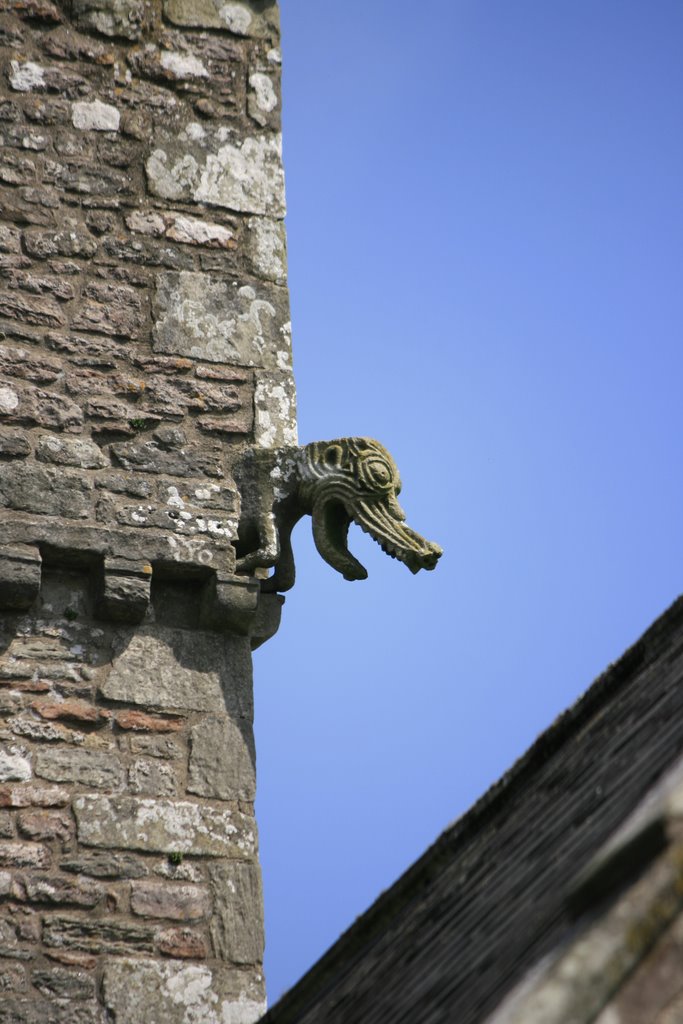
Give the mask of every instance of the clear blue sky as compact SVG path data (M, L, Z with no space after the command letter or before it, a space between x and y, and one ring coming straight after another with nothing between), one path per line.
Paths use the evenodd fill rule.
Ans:
M353 527L349 545L371 573L366 583L347 583L314 553L308 519L294 533L299 579L285 606L280 634L255 655L260 833L265 886L268 996L275 1001L385 888L529 746L536 736L683 591L683 281L683 4L678 0L383 0L328 3L282 0L285 155L293 328L302 443L349 434L376 436L392 451L400 468L408 523L446 549L438 570L414 577Z

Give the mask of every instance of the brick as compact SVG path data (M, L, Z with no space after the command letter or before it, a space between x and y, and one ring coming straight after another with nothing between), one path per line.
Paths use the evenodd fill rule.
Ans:
M125 710L114 715L115 722L121 729L155 733L164 732L174 732L181 731L185 724L185 720L180 718L162 718L133 710Z
M140 881L131 883L131 910L138 916L165 918L182 921L196 921L206 917L210 913L211 901L209 893L205 888L195 885L184 885L159 883L148 881Z
M86 701L74 698L61 701L33 701L31 707L42 717L50 720L65 719L83 723L96 723L104 717L108 718L110 714L95 707Z

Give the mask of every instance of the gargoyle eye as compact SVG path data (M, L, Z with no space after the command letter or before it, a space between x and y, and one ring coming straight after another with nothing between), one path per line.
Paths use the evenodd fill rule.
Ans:
M393 475L389 466L381 459L375 458L365 460L360 464L361 477L366 485L376 490L385 490L391 487L393 480Z

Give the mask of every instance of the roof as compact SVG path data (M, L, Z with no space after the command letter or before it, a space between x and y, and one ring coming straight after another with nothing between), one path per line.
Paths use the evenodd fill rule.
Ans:
M262 1024L436 1024L444 1021L471 1024L481 1023L530 968L551 951L573 925L577 909L572 900L575 879L683 751L683 598L679 598L616 663L608 668L589 689L465 815L448 828L424 855L349 928L309 972L262 1018Z

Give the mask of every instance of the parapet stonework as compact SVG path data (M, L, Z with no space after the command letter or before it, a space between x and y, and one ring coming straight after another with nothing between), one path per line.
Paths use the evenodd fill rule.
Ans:
M283 592L295 583L290 531L303 514L311 514L317 550L349 580L367 575L345 544L353 520L412 571L434 568L442 550L407 528L398 502L399 472L385 448L368 438L344 438L297 448L285 256L283 175L280 151L278 13L272 0L2 0L0 8L0 868L0 1024L252 1024L265 1010L261 881L257 855L251 651L277 631Z

